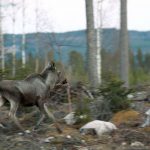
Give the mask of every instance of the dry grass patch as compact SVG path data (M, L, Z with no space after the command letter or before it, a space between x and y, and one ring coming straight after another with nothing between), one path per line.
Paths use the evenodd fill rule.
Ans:
M136 111L132 110L125 110L118 112L115 114L114 115L111 121L116 125L118 126L122 124L128 124L138 122L141 117L140 113Z

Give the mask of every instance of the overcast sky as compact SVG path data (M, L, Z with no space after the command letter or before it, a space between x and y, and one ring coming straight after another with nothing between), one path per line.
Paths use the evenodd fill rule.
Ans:
M39 1L38 5L39 5L38 29L39 31L62 32L75 30L84 29L86 28L85 9L85 0L25 0L26 2L26 24L25 28L26 32L35 32L35 10L36 2ZM134 30L150 30L150 0L128 0L128 28ZM103 26L106 27L118 27L119 25L119 0L104 0L105 2L103 5ZM11 2L11 0L3 0L5 4L4 3L3 6L3 31L6 32L12 32L12 19L13 15L12 6L6 5L6 3ZM16 33L21 33L22 31L22 9L21 4L22 0L14 0L19 3L18 4L15 8L15 15L16 19L15 30ZM95 20L97 20L97 16L95 16ZM96 9L96 4L95 7Z

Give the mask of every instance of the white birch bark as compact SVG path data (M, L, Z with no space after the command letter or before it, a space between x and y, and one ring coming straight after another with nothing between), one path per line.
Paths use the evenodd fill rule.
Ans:
M100 78L98 72L99 68L98 66L98 62L99 56L96 55L98 54L97 51L96 38L96 34L94 25L94 21L93 4L93 0L87 0L85 1L86 3L86 13L87 29L87 43L88 59L87 57L88 61L88 72L90 84L93 87L98 87L98 86L100 83Z
M39 35L38 31L39 27L38 19L39 15L38 17L39 9L38 7L40 6L38 6L39 0L36 0L36 6L35 10L36 20L36 53L35 66L35 72L38 72L39 70L39 42L38 44L39 40Z
M12 58L13 56L12 61L12 66L13 64L12 69L12 76L15 77L16 73L16 41L15 28L15 24L16 20L15 15L15 7L14 9L15 5L14 0L12 0L12 24L13 28L12 26L13 32L13 47Z
M3 73L5 70L5 56L3 42L4 42L3 39L2 24L2 15L1 6L2 8L1 4L1 0L0 1L0 44L1 58L1 66Z
M26 40L25 27L25 0L22 0L22 20L23 18L22 25L22 68L25 68L26 63L26 59L25 46Z

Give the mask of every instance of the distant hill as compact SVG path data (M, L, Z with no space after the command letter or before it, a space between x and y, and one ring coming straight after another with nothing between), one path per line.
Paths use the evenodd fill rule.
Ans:
M86 31L84 30L79 30L81 31L76 31L61 33L37 33L39 34L31 33L26 35L26 50L27 54L31 54L35 57L36 47L40 48L39 49L41 58L44 54L45 50L54 50L55 54L55 58L58 59L58 54L60 49L61 50L62 58L65 62L68 58L68 55L70 51L75 50L79 52L84 56L86 56L86 51L87 47L86 40ZM144 32L133 31L129 31L129 41L131 50L136 54L137 50L141 48L143 53L147 53L150 52L150 40L149 42L150 36L150 31ZM102 46L105 50L113 52L114 51L118 49L119 33L120 32L116 29L111 28L113 29L103 29L103 37ZM12 46L13 36L12 34L5 34L4 37L4 44L6 48L10 47ZM20 57L22 35L17 33L16 38L16 44L18 51L17 56ZM37 37L38 35L38 40L37 41Z

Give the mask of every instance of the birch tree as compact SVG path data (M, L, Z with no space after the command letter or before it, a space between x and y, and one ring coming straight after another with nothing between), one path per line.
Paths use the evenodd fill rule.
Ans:
M16 39L15 30L16 16L15 17L16 13L15 8L16 4L15 4L14 0L11 1L12 9L12 23L13 37L13 42L12 40L13 44L12 50L13 48L12 57L12 66L13 64L12 69L12 76L14 77L16 74Z
M1 0L0 1L0 44L1 58L1 66L3 73L5 70L5 57L4 52L3 39L2 25L2 13L1 9L2 5Z
M38 72L39 70L39 42L38 44L39 40L39 24L38 20L39 14L39 8L38 3L39 5L39 0L36 0L36 6L35 10L36 20L36 53L35 66L35 72Z
M94 21L93 4L93 0L85 0L86 8L86 14L87 30L87 47L88 51L87 49L88 57L88 72L90 84L93 87L97 87L100 83L100 78L99 71L100 67L99 69L98 64L97 58L100 57L97 54L96 37L96 35L94 27Z
M97 44L97 71L99 79L99 85L102 81L102 60L101 56L102 46L102 33L103 17L102 19L103 15L102 13L103 9L102 8L103 4L103 0L97 0L97 33L96 31L97 35L96 33L97 37L97 42L96 40Z
M22 0L22 20L23 18L22 25L22 68L25 68L26 63L26 59L25 48L26 39L25 28L25 0Z
M120 58L120 75L121 79L125 82L125 87L128 87L129 85L129 59L128 40L128 36L127 21L127 0L121 0L120 3L121 1L120 13L121 11L120 18L121 16L120 23L120 51L121 55L120 56L121 60Z

